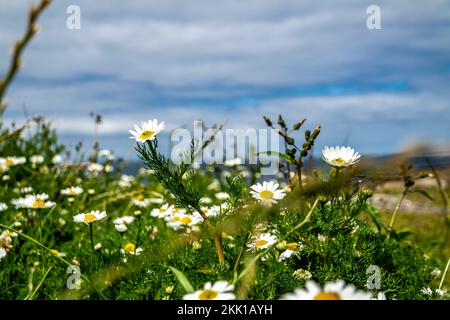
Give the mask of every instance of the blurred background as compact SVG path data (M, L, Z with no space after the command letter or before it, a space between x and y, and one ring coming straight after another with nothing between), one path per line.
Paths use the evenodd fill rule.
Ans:
M170 129L182 126L192 127L194 119L203 119L207 125L224 121L229 128L263 128L262 115L274 118L281 112L290 124L306 116L309 129L320 123L323 129L317 143L316 156L323 145L348 144L365 155L386 155L423 143L429 146L432 153L442 156L450 156L450 2L445 0L417 1L371 1L359 0L335 1L247 0L211 1L207 0L123 1L58 0L53 3L40 19L42 31L25 52L23 68L8 92L9 107L4 115L5 123L25 121L27 117L40 114L53 121L63 142L73 146L80 140L90 147L95 126L88 113L95 112L104 116L99 131L101 148L110 148L121 157L136 157L127 131L135 124L151 118L165 120ZM0 0L0 74L5 72L12 44L24 33L27 12L32 0ZM369 30L366 25L368 5L377 4L381 10L381 29ZM81 9L81 30L70 30L66 25L69 5L78 5ZM168 130L162 140L168 141Z

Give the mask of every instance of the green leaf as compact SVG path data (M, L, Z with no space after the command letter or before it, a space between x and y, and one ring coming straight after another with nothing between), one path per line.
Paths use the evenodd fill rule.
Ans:
M181 285L185 290L187 293L191 293L195 291L191 284L187 278L182 272L175 268L171 267L168 268L174 273Z
M274 151L265 151L257 153L258 157L260 155L267 155L271 156L272 155L277 156L287 161L287 162L292 163L292 160L288 155Z

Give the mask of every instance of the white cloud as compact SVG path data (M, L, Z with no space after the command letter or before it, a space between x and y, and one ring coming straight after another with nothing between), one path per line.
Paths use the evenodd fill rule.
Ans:
M30 114L41 113L53 119L61 132L68 134L90 134L92 127L87 114L92 110L106 115L102 133L106 135L126 134L129 127L143 118L157 117L178 125L203 117L209 123L229 118L231 126L260 126L262 114L274 115L280 112L291 120L304 116L327 127L324 132L327 139L336 139L350 132L367 141L385 140L391 134L390 148L409 135L444 137L450 114L448 86L450 81L449 63L450 43L446 40L450 30L450 3L444 0L412 3L406 0L393 1L381 0L377 3L382 9L382 30L370 31L366 29L366 7L372 3L368 1L354 0L337 3L333 1L257 0L212 1L208 0L122 1L62 0L54 2L40 20L44 28L25 53L25 67L9 92L11 105L6 114L9 120L21 116L21 105L25 102ZM0 6L0 62L8 59L8 48L23 31L27 7L32 1L1 1ZM295 97L295 93L281 94L276 98L269 93L274 89L316 87L349 84L369 88L367 94L352 92L329 96ZM74 2L82 8L82 31L72 31L65 27L66 7ZM404 82L407 90L403 93L384 93L373 89L379 84ZM231 107L233 99L256 100L243 106ZM207 108L208 101L222 103ZM5 63L0 63L0 71L4 71Z

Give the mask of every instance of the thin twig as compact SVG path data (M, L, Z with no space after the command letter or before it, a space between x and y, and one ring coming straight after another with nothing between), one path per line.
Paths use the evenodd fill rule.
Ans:
M3 80L0 80L0 114L3 112L7 105L4 99L5 94L9 86L18 72L18 71L22 65L21 57L25 48L33 37L39 30L37 23L36 25L37 20L40 15L51 2L51 0L41 0L38 6L33 5L29 11L27 28L23 37L16 42L13 48L11 62L5 76Z

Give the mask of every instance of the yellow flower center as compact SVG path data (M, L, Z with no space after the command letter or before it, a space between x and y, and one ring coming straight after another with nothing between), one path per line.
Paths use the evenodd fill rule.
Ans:
M42 199L38 199L34 201L32 206L35 208L40 207L44 207L45 205L45 201L41 200Z
M255 247L258 248L259 248L267 244L268 242L267 240L262 239L258 240L255 244Z
M58 256L59 255L59 251L55 249L52 249L50 250L53 255Z
M84 222L90 223L95 221L96 220L96 216L93 214L89 214L91 213L87 214L86 214L83 220L84 220Z
M134 253L136 248L135 244L131 243L127 243L124 247L124 251L128 253L132 252Z
M7 166L11 166L14 165L14 161L9 159L8 158L5 162L6 167Z
M139 195L135 197L135 200L140 201L144 200L145 196L144 198L144 195Z
M204 290L200 293L199 297L199 300L212 300L214 299L218 296L218 292L213 290Z
M153 131L149 130L146 130L142 132L139 136L140 139L142 140L146 140L151 139L154 135L155 133Z
M320 293L316 295L313 299L316 300L341 300L341 299L340 295L334 292L320 292Z
M338 158L334 160L334 161L337 166L341 166L347 163L347 161L341 158Z
M264 190L259 193L259 194L262 199L267 200L271 200L273 196L274 195L272 191L266 190Z
M299 247L298 243L294 243L296 242L292 243L288 243L287 245L287 248L290 250L294 250L298 248Z
M167 210L167 208L161 208L159 209L160 213L165 213Z
M180 222L184 224L188 224L192 222L192 219L190 217L186 216L182 218L181 217Z
M174 221L180 221L180 220L179 216L173 216L172 219Z

